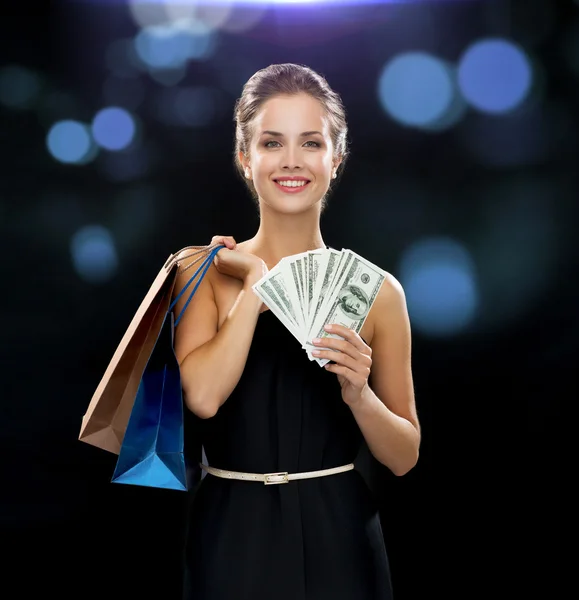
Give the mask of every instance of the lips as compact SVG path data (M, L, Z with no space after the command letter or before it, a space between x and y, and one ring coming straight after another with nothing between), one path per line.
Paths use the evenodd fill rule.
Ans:
M283 192L287 194L292 194L299 193L303 191L308 187L311 182L310 180L304 177L297 176L295 177L285 177L274 180L276 187ZM282 185L278 182L306 182L302 185L290 186L286 185Z

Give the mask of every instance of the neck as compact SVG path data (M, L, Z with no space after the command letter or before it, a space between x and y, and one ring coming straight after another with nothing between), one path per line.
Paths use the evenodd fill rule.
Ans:
M319 209L315 207L310 211L294 215L282 214L268 210L267 207L262 207L260 213L260 226L255 236L249 241L250 251L264 260L268 268L272 268L284 257L320 248L325 248L320 228L319 217Z

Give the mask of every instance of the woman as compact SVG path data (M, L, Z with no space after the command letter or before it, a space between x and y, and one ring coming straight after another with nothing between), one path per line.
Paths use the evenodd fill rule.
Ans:
M334 349L320 351L319 357L333 360L324 368L307 358L300 345L252 291L252 286L285 256L325 247L320 228L320 217L330 185L345 164L347 128L342 101L321 76L306 67L286 64L271 66L252 75L236 105L236 164L259 206L260 228L251 239L238 243L231 237L215 236L211 242L224 244L188 307L175 334L175 352L181 368L185 403L197 422L210 470L196 491L190 508L185 561L186 577L185 598L200 600L386 600L392 598L389 572L377 507L360 473L348 469L365 439L374 457L400 476L416 464L421 435L413 395L410 355L410 328L401 285L389 274L359 334L335 324L333 331L343 339L324 338L323 346ZM263 474L316 472L306 479L287 481L284 475L268 478L279 485L263 485ZM237 473L260 473L262 483L231 478ZM189 276L186 272L177 284L176 295ZM184 297L176 307L178 314L185 303ZM335 473L326 470L344 466Z

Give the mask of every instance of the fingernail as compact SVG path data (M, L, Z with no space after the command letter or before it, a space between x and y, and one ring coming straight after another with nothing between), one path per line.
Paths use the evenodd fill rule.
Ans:
M319 344L321 341L321 339L319 338L314 338L312 341L313 344Z
M328 331L331 331L332 329L332 325L330 324L328 324L324 326L324 329Z
M312 353L312 355L317 356L321 354L321 351L317 350L313 350Z

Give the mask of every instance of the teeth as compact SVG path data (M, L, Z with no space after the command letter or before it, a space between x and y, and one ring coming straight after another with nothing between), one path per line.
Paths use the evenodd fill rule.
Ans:
M278 181L277 183L285 187L302 187L309 182L303 181Z

